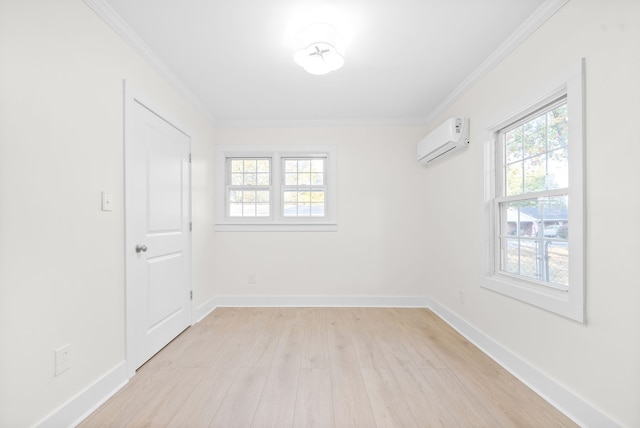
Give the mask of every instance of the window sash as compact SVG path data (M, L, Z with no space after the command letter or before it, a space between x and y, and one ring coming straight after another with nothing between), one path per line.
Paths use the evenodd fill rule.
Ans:
M272 201L273 199L271 186L234 186L228 185L226 187L225 194L226 214L228 218L236 220L241 219L269 219L273 217ZM256 192L255 201L245 201L243 197L241 201L233 201L231 196L232 192L246 192ZM257 194L259 192L267 192L268 196L268 202L261 201ZM247 212L251 210L249 207L254 206L256 214L254 215L244 215L245 211L245 206L248 207ZM242 215L233 215L234 208L238 209L238 206L241 206ZM264 208L264 206L267 206L268 215L260 215L260 208Z
M558 150L564 147L568 149L570 145L568 141L566 145L556 146L550 150L547 144L543 153L525 155L524 152L522 158L516 161L506 162L506 135L510 132L531 121L539 116L544 115L564 105L569 105L567 93L562 91L562 94L554 97L552 101L546 103L525 115L520 117L515 121L496 131L497 137L494 150L495 156L496 176L495 187L495 197L500 198L505 197L507 192L506 185L505 169L507 165L514 165L520 162L525 162L541 155L547 155L551 152ZM526 191L523 183L523 192L513 196L535 193L531 191ZM548 143L548 125L545 133L546 142ZM545 189L547 191L556 189Z
M526 219L522 221L519 217L515 222L515 234L509 233L513 221L509 221L509 204L514 202L527 201L534 199L543 200L548 197L563 196L569 199L569 194L554 191L552 196L542 195L536 198L529 197L523 198L511 198L507 201L495 201L494 207L495 217L495 238L494 273L525 281L540 286L562 291L568 291L569 287L568 277L569 261L570 254L568 246L568 239L557 236L560 226L545 226L545 222L565 222L568 226L568 220L548 219L543 218L535 223ZM522 232L523 227L528 227L533 229L528 235ZM544 234L546 230L554 230L557 234L553 236ZM516 272L510 270L514 265L513 257L516 258L515 266ZM523 253L528 253L528 259L522 256ZM566 279L566 285L558 282ZM526 270L528 260L528 272L522 272Z
M273 179L272 181L273 162L271 156L245 156L241 157L235 156L230 156L226 158L225 166L226 170L226 186L271 186ZM260 161L268 161L268 171L266 171L258 165L256 165L256 170L245 173L244 170L241 172L234 172L232 166L233 161L256 161L256 163ZM256 177L256 184L248 184L243 182L242 184L233 184L233 175L247 175L253 172ZM264 176L268 174L268 184L260 183L260 176Z
M325 219L327 216L327 186L282 186L281 211L283 218L288 219L302 218L309 219ZM285 195L288 193L296 194L296 200L294 201ZM295 207L296 215L290 214ZM322 194L321 203L319 200L318 194ZM308 198L303 195L307 193L309 194Z

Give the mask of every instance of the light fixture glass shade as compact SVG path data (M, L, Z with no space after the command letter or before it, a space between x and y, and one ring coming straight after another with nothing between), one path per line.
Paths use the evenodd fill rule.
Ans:
M341 68L344 64L344 46L334 27L328 24L314 24L308 28L299 32L297 36L296 47L296 52L293 59L308 72L315 75L321 75Z

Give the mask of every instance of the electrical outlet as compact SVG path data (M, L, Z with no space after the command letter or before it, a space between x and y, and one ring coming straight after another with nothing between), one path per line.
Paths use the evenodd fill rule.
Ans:
M248 277L248 284L256 284L256 275L254 274L249 274Z
M465 290L464 289L460 289L458 290L459 294L459 302L464 304L465 302L465 298L466 298L465 294Z
M70 369L70 343L60 348L55 351L55 377Z

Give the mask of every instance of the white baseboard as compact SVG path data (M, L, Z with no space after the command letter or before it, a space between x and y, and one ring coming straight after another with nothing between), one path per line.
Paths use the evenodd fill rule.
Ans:
M199 322L212 312L217 306L217 299L218 298L214 297L199 306L192 317L193 320L196 320L191 324L193 325Z
M422 308L426 306L427 298L423 296L332 296L310 295L289 296L281 295L271 296L266 295L262 296L218 296L216 299L216 307L393 307Z
M128 381L126 367L126 363L123 361L111 370L91 384L34 426L40 428L55 428L76 426L125 385Z
M614 428L622 426L581 398L541 372L519 357L493 340L435 300L428 298L427 307L509 372L568 417L582 427L603 427Z

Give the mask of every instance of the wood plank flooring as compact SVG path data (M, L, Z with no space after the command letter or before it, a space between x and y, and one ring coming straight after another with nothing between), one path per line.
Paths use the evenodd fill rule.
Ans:
M204 320L184 332L143 366L125 387L81 423L81 427L383 427L572 427L576 425L472 345L428 309L349 308L218 308Z

